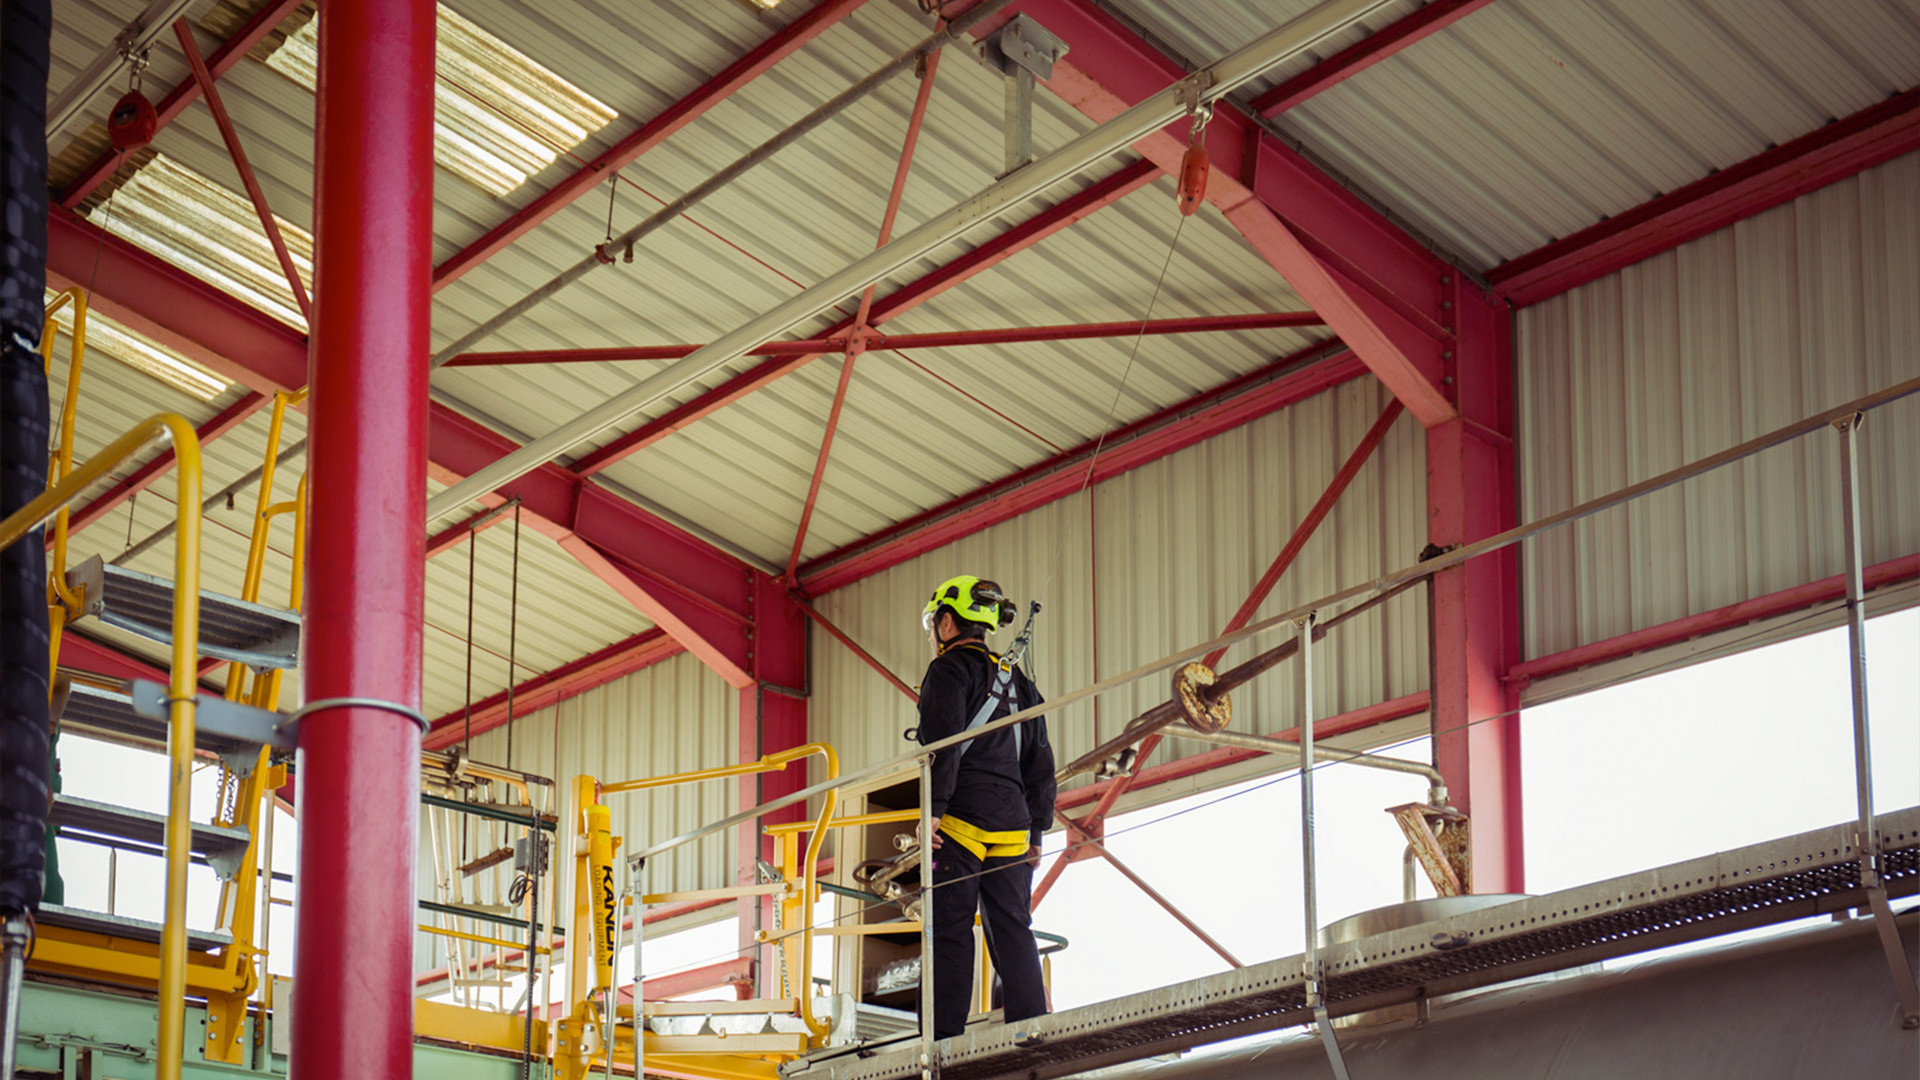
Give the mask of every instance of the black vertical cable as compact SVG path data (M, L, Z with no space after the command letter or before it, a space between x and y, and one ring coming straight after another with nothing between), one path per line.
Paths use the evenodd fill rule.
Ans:
M517 602L521 513L521 505L517 497L514 503L514 530L512 548L509 630L508 673L506 692L506 765L510 770L513 766L513 733L515 690L515 683L517 679Z
M0 3L0 518L15 512L45 489L50 408L44 368L38 350L45 309L45 267L47 252L47 154L45 114L50 56L50 0L6 0ZM48 617L44 531L37 529L0 553L0 913L37 910L46 876L46 822L51 774L48 686Z

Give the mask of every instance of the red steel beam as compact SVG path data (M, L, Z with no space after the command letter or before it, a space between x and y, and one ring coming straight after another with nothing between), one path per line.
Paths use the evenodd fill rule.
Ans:
M812 606L804 601L795 600L801 611L825 630L837 641L884 678L889 683L917 704L918 693Z
M579 475L551 463L500 490L502 499L520 498L526 524L552 538L642 606L641 610L736 686L751 685L749 628L743 620L750 609L751 567ZM92 307L263 394L304 385L308 378L306 337L293 328L62 210L48 216L50 281L88 281L97 257L100 269ZM428 473L447 484L516 449L517 443L437 403L428 405ZM631 567L647 568L644 579L636 582Z
M214 78L200 53L188 21L183 16L172 25L195 80L199 85L246 192L286 278L303 316L310 320L312 315L309 296L264 193L248 160L236 129L217 90Z
M1261 133L1245 115L1223 106L1206 129L1213 167L1206 195L1310 305L1426 427L1451 419L1455 412L1440 387L1442 354L1449 350L1454 314L1442 306L1441 285L1455 275L1443 261L1297 153ZM1069 56L1055 65L1049 89L1094 121L1105 121L1188 75L1183 65L1162 54L1088 0L1026 0L1021 9L1074 46ZM1136 143L1134 149L1169 173L1177 171L1187 147L1187 124L1183 119ZM997 28L995 17L974 30L981 36Z
M1397 399L1390 402L1353 450L1267 570L1257 582L1247 598L1222 630L1223 634L1237 631L1246 625L1331 511L1360 469L1371 457L1405 408ZM1209 654L1203 661L1209 667L1217 666L1227 649L1221 648Z
M172 467L176 459L173 451L169 449L159 454L72 515L69 527L70 536L101 519L163 475ZM269 395L250 392L195 430L201 448L238 427L270 401Z
M1914 88L1865 109L1504 264L1487 275L1498 293L1517 307L1537 303L1803 195L1920 148L1920 88Z
M1277 556L1221 631L1229 634L1245 626L1330 513L1359 470L1372 455L1403 410L1401 403L1394 399L1386 408L1343 463L1315 503L1297 526ZM1137 771L1117 778L1087 817L1088 822L1099 823L1130 786ZM1135 760L1144 765L1163 740L1163 734L1155 733L1141 741ZM1202 662L1210 667L1216 666L1228 650L1222 647L1207 655Z
M800 559L858 357L868 347L862 337L867 331L877 286L870 283L863 292L845 349L845 356L815 465L784 573L785 580L791 582ZM924 58L915 101L903 140L903 146L881 223L876 247L884 247L891 238L938 69L940 53L936 51Z
M1523 690L1532 682L1589 666L1614 660L1759 621L1846 599L1844 576L1837 575L1566 650L1510 666L1507 682L1516 690ZM1869 591L1920 579L1920 553L1873 564L1864 571L1865 586Z
M1338 345L1321 345L1273 363L1198 396L1123 427L1099 440L1093 440L814 560L800 568L799 585L810 595L819 595L1076 492L1089 483L1097 483L1364 375L1367 369L1351 354L1327 358ZM1090 478L1088 462L1099 449Z
M430 345L436 7L432 0L326 0L319 35L316 161L316 294L326 298L311 326L310 517L301 671L306 714L298 729L299 880L295 956L301 975L301 1006L293 1020L290 1070L304 1077L410 1077L413 1063L412 991L421 731L405 711L419 709L422 697L428 370L421 361Z
M1147 185L1160 173L1151 163L1137 162L996 237L950 263L927 274L876 303L869 322L876 326L955 286ZM713 413L834 349L792 357L773 357L576 461L575 470L589 476ZM828 335L845 332L852 325L849 318L830 328Z
M1290 109L1482 8L1488 6L1493 0L1433 0L1424 6L1360 40L1283 82L1255 100L1252 107L1258 113L1271 117Z
M229 71L300 5L303 0L271 0L268 4L250 18L244 26L207 58L206 67L215 80ZM71 210L114 174L125 159L125 153L110 149L93 162L57 201L58 207ZM164 128L179 116L200 94L200 85L190 76L168 93L156 107L158 128Z
M433 290L437 292L573 203L608 177L641 157L860 7L866 0L824 0L689 94L436 267L433 273Z
M685 649L656 627L613 644L550 671L525 679L514 688L512 716L507 713L508 695L504 690L475 704L471 718L473 735L483 733L678 655ZM423 743L425 749L440 749L461 741L467 733L467 712L461 708L434 720Z
M890 335L874 332L860 335L867 351L955 347L1220 332L1234 332L1324 325L1324 320L1312 312L1277 312L1230 315ZM680 359L705 346L701 345L665 345L584 349L528 350L466 353L448 362L447 367L458 367ZM849 335L767 343L751 351L750 355L766 357L832 353L846 348Z

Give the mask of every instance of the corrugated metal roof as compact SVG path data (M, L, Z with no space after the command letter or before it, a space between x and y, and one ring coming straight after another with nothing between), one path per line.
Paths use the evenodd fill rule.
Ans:
M1281 126L1379 200L1482 270L1542 246L1920 83L1920 7L1907 0L1592 0L1499 0L1277 118ZM1299 0L1237 0L1200 7L1159 0L1101 0L1198 61L1208 61L1308 5Z
M925 670L927 647L917 617L932 584L961 572L992 576L1020 602L1044 602L1031 668L1044 691L1077 688L1217 635L1387 401L1377 383L1353 382L1119 477L874 575L817 599L826 617L910 684ZM1410 564L1426 541L1424 439L1414 422L1400 421L1257 612L1256 619ZM1316 649L1316 709L1322 717L1416 692L1426 685L1427 671L1424 594L1417 590L1336 630ZM900 733L914 722L913 704L846 649L824 641L815 648L814 733L837 746L848 770L881 760L906 748ZM1148 679L1049 713L1050 736L1061 764L1077 756L1168 695L1161 679ZM1291 664L1261 678L1234 697L1234 730L1266 734L1293 727L1296 710ZM1228 666L1286 639L1277 631L1228 652ZM1164 745L1155 760L1171 760L1211 748L1177 739Z
M1522 518L1532 520L1710 454L1920 373L1920 153L1908 155L1521 312L1516 325ZM1526 656L1546 655L1843 572L1838 434L1819 432L1631 504L1542 535L1524 546ZM1910 554L1920 527L1920 497L1911 481L1912 462L1920 458L1920 401L1906 399L1871 413L1860 432L1863 546L1869 564Z

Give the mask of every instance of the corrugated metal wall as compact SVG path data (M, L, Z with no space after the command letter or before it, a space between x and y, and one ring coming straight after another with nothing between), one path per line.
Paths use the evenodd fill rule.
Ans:
M663 775L728 764L737 758L738 692L690 654L683 654L514 722L512 760L508 761L506 726L473 737L472 759L554 777L562 811L574 776L585 773L605 781ZM614 833L625 838L625 851L671 837L694 826L717 820L737 809L735 781L721 780L608 796ZM707 888L733 884L733 844L729 835L716 834L649 862L647 886L651 890Z
M1910 154L1522 312L1517 317L1522 517L1531 520L1699 458L1920 373L1920 155ZM1533 658L1842 572L1838 434L1822 432L1645 499L1545 535L1524 547L1526 651ZM1920 451L1920 401L1910 399L1875 411L1862 430L1863 543L1868 564L1920 551L1920 487L1912 482Z
M1036 596L1046 605L1032 666L1044 692L1064 693L1218 634L1388 400L1373 380L1359 380L1149 465L822 597L820 610L907 682L917 682L928 657L918 617L934 584L956 573L993 576L1021 602ZM1261 610L1263 616L1413 562L1425 540L1424 440L1415 422L1402 417ZM1316 668L1322 716L1421 690L1426 680L1424 599L1410 594L1330 635ZM836 746L847 769L905 750L901 732L914 723L912 703L848 651L821 635L815 644L813 732ZM1167 695L1159 677L1068 707L1049 717L1056 755L1065 762ZM1293 726L1293 684L1283 668L1235 697L1235 729L1266 733ZM1208 749L1180 740L1164 745L1156 762ZM1260 638L1260 648L1285 639L1282 635ZM1242 645L1227 663L1249 653Z

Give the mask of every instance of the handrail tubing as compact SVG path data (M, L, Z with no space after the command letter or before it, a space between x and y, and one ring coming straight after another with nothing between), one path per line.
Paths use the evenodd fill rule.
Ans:
M815 756L824 757L827 775L820 816L814 824L804 858L801 907L803 923L800 969L803 973L812 971L812 911L816 885L818 857L837 805L839 765L837 752L827 743L809 743L765 755L756 761L681 774L599 785L601 795L642 790L682 783L784 770L789 764ZM830 1023L815 1016L810 992L799 994L801 1017L814 1036L824 1036L830 1029ZM644 862L629 859L630 874L640 869ZM642 894L636 881L633 890L636 896Z
M179 414L160 413L142 420L56 484L0 522L0 550L18 542L162 434L171 437L177 462L175 581L168 701L169 709L168 752L170 771L168 809L165 830L166 877L158 994L157 1080L178 1080L183 1057L187 958L187 878L190 841L190 784L194 758L199 609L201 455L195 428Z
M630 854L630 865L845 785L914 767L931 755L1200 658L1213 651L1299 621L1330 606L1384 592L1513 545L1531 537L1714 470L1818 430L1857 413L1867 412L1920 392L1919 376L1823 411L1701 459L1531 522L1456 548L1377 579L1347 587L1291 609L1067 693L1055 699L859 769L836 781L822 782L770 800Z

